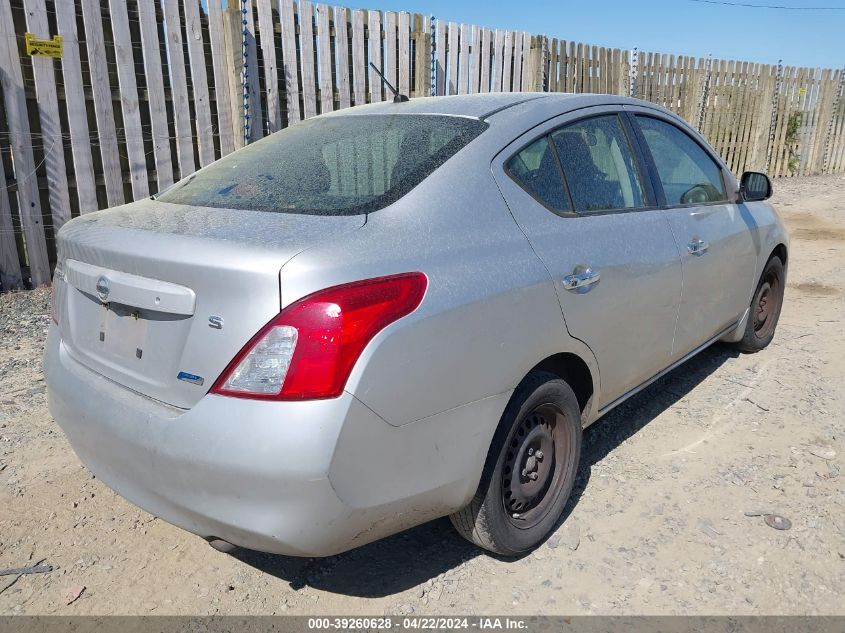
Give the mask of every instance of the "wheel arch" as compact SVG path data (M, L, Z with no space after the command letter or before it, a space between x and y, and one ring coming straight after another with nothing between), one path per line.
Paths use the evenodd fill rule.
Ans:
M787 268L788 252L787 246L783 242L779 242L774 248L769 255L766 261L768 261L773 256L778 256L783 264L785 269Z
M576 396L581 411L582 423L585 427L591 420L591 416L598 384L598 378L593 367L578 354L571 352L560 352L547 357L534 365L529 373L537 371L546 371L556 375L569 384Z

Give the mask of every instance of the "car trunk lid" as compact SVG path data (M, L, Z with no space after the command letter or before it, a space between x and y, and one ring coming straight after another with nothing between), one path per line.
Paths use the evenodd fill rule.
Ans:
M160 401L188 409L202 397L241 347L280 310L279 272L284 263L306 248L363 226L364 216L314 216L185 206L146 200L110 210L85 215L67 224L59 234L59 260L64 280L57 294L59 321L65 348L78 361L115 382Z

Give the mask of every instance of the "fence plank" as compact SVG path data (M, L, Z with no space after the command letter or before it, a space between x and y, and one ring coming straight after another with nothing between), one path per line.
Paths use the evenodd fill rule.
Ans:
M410 94L410 77L411 73L410 62L410 14L404 11L399 13L398 18L398 65L399 69L398 78L398 89L400 93L406 96Z
M558 73L557 73L559 53L559 40L555 38L546 39L546 58L543 71L546 79L544 91L552 92L558 92Z
M469 53L470 49L469 38L469 29L467 24L460 24L459 31L459 51L458 74L457 80L458 94L467 94L469 85L468 77L469 71Z
M500 29L495 30L493 52L492 50L491 92L503 92L504 52L504 31Z
M336 54L336 76L337 90L339 94L339 108L346 108L351 106L350 84L349 51L348 16L349 10L341 7L334 7L334 15Z
M266 131L272 133L282 128L281 105L279 92L278 69L276 54L274 24L272 8L272 0L256 0L258 19L258 30L260 38L260 46L262 57L264 80L264 87L263 96L265 103L264 111L266 115L267 126Z
M749 97L747 88L749 80L749 66L747 62L737 63L737 77L734 86L734 91L736 107L733 122L732 139L727 161L733 172L738 174L741 167L742 155L745 145L745 135L748 122L747 111L747 102Z
M514 89L521 91L531 91L535 89L535 73L534 75L535 64L534 57L535 53L534 46L535 40L530 33L523 32L517 34L519 44L518 46L521 52L521 58L518 58L519 66L519 81L514 80Z
M397 74L397 13L390 11L385 13L384 20L384 66L383 71L389 83L395 87L398 85ZM387 100L392 99L392 94L385 93Z
M0 283L4 291L21 288L23 284L21 268L17 253L17 247L15 233L4 170L0 164ZM0 55L0 60L4 59Z
M223 32L225 48L225 68L230 87L229 93L230 107L232 114L232 138L235 149L240 149L246 144L244 110L243 44L244 36L241 15L239 10L229 6L223 12Z
M752 155L750 164L756 169L771 173L767 158L769 142L771 121L773 114L773 102L775 86L775 67L766 64L763 69L763 89L759 97L761 106L760 116L756 122Z
M187 85L180 19L178 8L178 0L163 0L163 4L169 62L168 66L174 117L174 124L180 180L196 171ZM83 0L83 2L95 2L95 0Z
M431 48L430 17L414 13L412 21L412 39L415 43L414 52L414 66L412 95L416 97L423 96L430 96L431 92Z
M568 70L568 45L566 40L561 40L558 44L558 58L557 79L556 90L562 92L567 92Z
M730 64L731 74L728 85L729 102L729 114L726 119L724 141L724 159L732 171L736 170L734 163L737 138L737 134L739 130L739 119L741 115L741 98L740 85L742 81L742 67L741 63L732 60Z
M365 22L364 11L355 9L352 13L352 58L353 80L353 91L354 105L361 105L366 103L366 84L367 66L365 46L365 33L364 26Z
M301 61L302 66L301 71L303 95L303 106L304 118L309 118L317 115L316 78L314 40L314 9L311 0L301 0L299 7L299 30Z
M524 50L523 51L524 41L523 33L517 32L514 35L513 68L512 73L512 91L517 92L522 90L522 77Z
M715 145L718 149L720 155L725 156L729 153L730 133L733 121L733 102L732 93L733 89L732 84L735 71L734 60L724 60L724 72L722 76L722 83L720 91L720 117L716 133L716 141Z
M441 96L446 94L446 70L447 56L446 33L443 23L438 21L436 24L435 43L435 95Z
M231 86L229 80L229 74L226 68L225 52L226 48L223 29L222 6L219 2L209 2L208 7L208 24L212 63L218 124L217 129L221 156L225 156L234 150L233 128L231 102ZM159 68L159 82L160 80L160 66ZM158 104L158 108L164 104Z
M839 150L833 161L833 168L835 172L845 171L845 99L840 99L839 104L839 131L836 137L839 143Z
M15 173L19 211L32 283L37 287L50 282L50 270L36 175L36 167L32 151L32 140L27 111L23 79L13 26L12 14L9 3L0 1L0 68L4 69L0 76Z
M808 130L806 142L806 152L802 174L809 175L815 172L819 146L823 143L823 132L826 128L827 118L827 104L826 91L830 70L814 69L813 78L813 92L812 99L805 104L805 110L812 123Z
M324 4L316 4L317 24L317 47L320 99L320 112L325 113L334 110L334 91L332 79L331 46L330 20L331 16L329 7Z
M800 138L800 146L799 150L800 160L800 167L798 171L798 175L807 175L807 164L811 157L813 149L813 141L816 123L815 116L816 113L815 108L811 108L810 104L818 99L819 82L818 79L818 69L814 68L808 70L807 79L805 86L806 92L803 98L803 102L801 106L802 116L802 128Z
M482 93L488 93L490 89L491 51L491 29L484 27L481 31L481 38L480 47L476 58L480 69L480 80L479 91Z
M512 67L514 43L514 35L512 31L506 31L504 34L504 42L502 60L503 64L502 79L502 91L507 92L512 92L512 87L511 79L512 75Z
M299 86L299 78L297 58L295 0L280 0L280 10L282 33L282 52L283 58L282 65L285 84L287 115L287 124L291 125L301 121Z
M71 216L70 199L64 153L64 148L54 70L54 60L48 57L32 56L31 61L36 90L40 124L40 129L47 175L49 199L53 228L56 232ZM48 37L49 31L45 0L24 0L27 28L40 37Z
M111 23L120 92L124 134L133 199L137 200L149 197L149 187L145 152L141 126L138 91L136 82L132 40L129 28L128 16L126 3L122 0L109 0Z
M369 63L380 69L383 67L382 60L381 37L381 17L379 12L371 10L368 14L368 43ZM368 65L368 69L370 93L370 102L379 102L383 100L383 83L381 79L372 67Z
M153 147L153 156L156 173L157 187L159 191L173 184L173 167L171 157L170 136L168 127L165 100L154 96L165 94L159 45L158 28L153 0L138 0L137 6L146 85L147 90L150 121L150 136ZM56 2L57 13L60 6L67 3ZM229 138L231 142L231 122L229 122ZM228 96L224 100L228 105Z
M757 85L760 69L760 64L749 62L748 66L744 91L745 112L742 127L741 145L737 160L737 171L739 175L748 169L748 162L753 142L753 135L755 119L759 113L760 105L758 100L759 96Z
M770 166L771 172L777 178L781 173L783 139L786 134L786 117L785 115L788 111L788 99L789 85L791 81L790 75L792 69L787 67L783 69L781 83L780 87L776 86L775 90L778 97L774 140L769 142L773 147Z
M97 134L108 205L115 206L125 203L111 95L111 89L109 81L99 2L95 0L82 0L83 11L92 95L97 125Z
M70 2L56 2L55 6L58 31L64 38L64 53L62 59L62 78L64 90L71 149L74 167L74 179L80 213L87 213L98 209L91 145L91 138L88 123L86 102L81 71L75 4Z
M448 91L444 94L453 95L457 94L459 61L458 59L459 53L459 24L452 22L448 22L448 38L447 42L448 50L448 66L447 70L448 78Z
M753 136L754 132L755 119L760 110L759 97L759 91L757 84L760 74L760 64L749 63L744 89L745 113L742 125L741 145L737 159L737 173L740 174L749 168L748 162L750 158L754 140Z
M480 27L476 25L472 25L470 29L471 33L471 44L470 51L471 57L470 61L469 82L468 92L473 94L480 92L480 82L481 60L482 51L481 38L481 31Z
M184 0L185 26L188 47L192 84L192 93L195 112L196 135L199 153L200 166L205 166L215 160L215 155L213 137L214 132L212 124L207 73L202 27L199 11L199 0ZM262 121L258 116L257 121Z
M819 99L821 105L820 106L815 147L815 153L812 163L810 173L822 173L824 168L824 158L826 147L826 142L832 121L834 101L838 86L835 80L835 72L829 69L825 69L822 78L822 88Z

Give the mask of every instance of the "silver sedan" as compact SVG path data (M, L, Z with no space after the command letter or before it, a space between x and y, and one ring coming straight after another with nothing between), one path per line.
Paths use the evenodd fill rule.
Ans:
M293 555L318 556L338 553L446 514L464 537L493 552L516 557L539 545L557 526L577 473L584 427L709 345L721 339L753 353L771 342L782 304L789 238L770 204L771 183L764 174L748 172L738 181L702 137L671 112L646 102L613 96L515 93L414 99L409 102L375 104L320 116L273 134L202 169L153 198L79 217L59 231L53 319L44 361L51 411L82 461L105 483L140 507L210 541Z

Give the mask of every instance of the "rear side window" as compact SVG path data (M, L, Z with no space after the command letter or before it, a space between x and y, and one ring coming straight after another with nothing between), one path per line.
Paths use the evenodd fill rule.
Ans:
M638 167L623 127L617 114L586 119L558 129L551 135L556 147L576 211L583 213L610 210L641 208L645 206L643 189Z
M287 128L225 157L182 181L156 198L164 202L201 206L299 214L336 215L354 215L378 210L398 200L489 126L478 119L432 115L353 115L311 119Z
M699 144L676 126L661 120L650 117L638 115L636 118L654 161L667 201L667 205L690 204L727 201L727 196L720 167Z
M532 143L510 159L507 165L507 171L523 188L542 203L555 210L564 211L571 211L571 206L563 184L561 175L554 152L550 145L547 137L543 137Z

